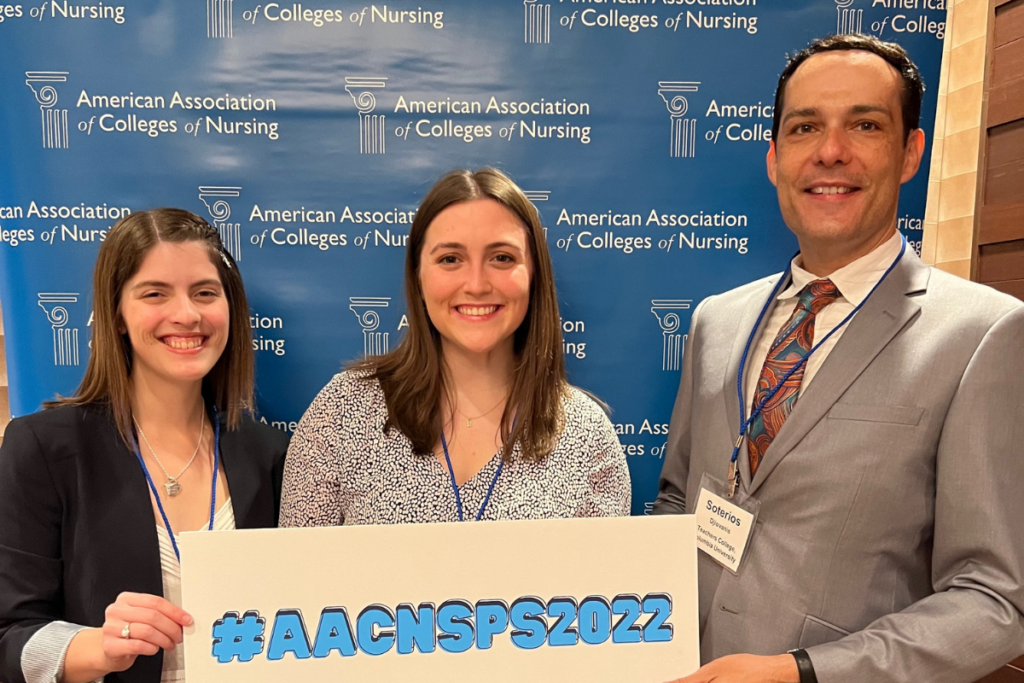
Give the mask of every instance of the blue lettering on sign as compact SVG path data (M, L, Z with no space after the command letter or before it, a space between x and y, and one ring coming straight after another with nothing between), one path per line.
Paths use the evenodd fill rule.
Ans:
M324 607L312 645L300 610L282 609L277 612L266 649L267 660L278 661L290 653L297 659L355 656L359 652L378 657L394 649L398 655L434 653L438 648L447 653L461 653L472 649L491 650L496 638L507 632L514 647L528 651L545 646L566 647L578 645L627 644L671 642L675 633L670 619L674 604L669 593L649 593L642 599L636 594L620 594L610 601L599 594L585 597L580 603L573 596L557 596L547 601L535 596L519 597L510 606L502 599L485 599L472 603L463 599L449 599L435 609L434 603L400 603L395 610L377 603L363 608L353 625L345 606ZM233 610L214 622L212 655L219 663L248 662L263 651L265 620L253 609L241 616Z
M513 628L511 635L511 640L514 645L522 649L535 649L542 646L547 641L547 623L545 618L546 604L539 598L530 596L517 599L512 605L510 612L510 617Z
M611 608L607 600L600 596L590 596L580 604L578 621L579 625L578 630L580 639L587 644L594 645L603 643L611 636Z
M361 612L357 620L357 634L359 649L371 655L381 655L389 651L394 644L395 638L393 631L385 629L393 629L395 625L395 617L391 610L385 606L376 604L367 607Z
M432 653L435 649L435 606L431 603L421 603L417 612L409 602L398 605L396 612L396 623L397 653L402 654L411 654L416 649L423 653Z
M343 607L328 607L323 610L317 632L313 652L314 658L326 658L332 651L336 650L343 656L354 656L357 651L347 610Z
M464 600L449 600L442 604L437 617L437 627L442 632L437 638L440 647L447 652L454 653L460 653L469 650L473 645L474 630L472 621L473 607L470 603Z
M568 597L557 597L548 602L548 616L558 618L551 627L548 636L548 646L569 646L576 645L578 641L578 635L576 629L572 624L576 621L577 605L575 599Z
M619 595L612 601L612 613L621 617L616 623L613 629L613 643L638 643L643 641L643 631L636 623L641 613L641 601L638 595Z
M509 609L507 604L503 601L484 600L477 603L476 615L477 619L477 629L476 644L478 649L489 649L492 645L494 636L503 632L507 629L509 622Z
M650 594L643 599L643 613L653 614L643 629L644 642L667 642L672 640L673 634L673 625L665 623L672 610L672 600L670 595L664 594Z
M310 657L312 653L305 627L301 614L298 610L292 610L282 609L277 612L268 648L267 658L272 661L279 660L286 654L290 652L298 659L305 659Z

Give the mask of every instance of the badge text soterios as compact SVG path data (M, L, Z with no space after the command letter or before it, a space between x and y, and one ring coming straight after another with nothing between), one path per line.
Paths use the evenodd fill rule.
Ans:
M612 599L591 595L580 601L572 597L554 597L547 601L535 596L520 597L510 604L504 600L478 600L475 604L463 599L448 599L438 607L433 603L401 603L394 609L377 603L363 608L353 623L346 607L324 607L312 641L300 610L280 609L275 616L269 639L265 638L266 620L257 611L229 612L213 623L212 655L220 663L247 662L266 651L267 660L281 660L289 653L298 659L355 656L359 651L369 655L382 655L394 649L399 655L440 651L457 654L475 648L482 650L490 649L496 637L508 632L512 644L521 649L572 646L582 643L590 645L669 642L673 637L671 594L651 592L642 598L635 594L621 594Z

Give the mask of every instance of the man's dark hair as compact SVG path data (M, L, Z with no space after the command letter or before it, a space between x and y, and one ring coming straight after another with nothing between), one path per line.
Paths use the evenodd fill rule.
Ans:
M902 78L901 102L904 145L911 131L919 127L921 104L924 91L924 85L917 67L903 48L895 42L884 42L873 36L861 34L841 34L818 39L796 54L790 57L786 66L779 77L775 98L772 133L772 139L777 141L781 122L786 84L802 63L812 56L825 52L844 50L860 50L870 52L879 56L896 69Z

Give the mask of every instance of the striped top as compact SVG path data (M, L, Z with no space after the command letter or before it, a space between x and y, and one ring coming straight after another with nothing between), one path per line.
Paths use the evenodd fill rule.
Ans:
M167 530L158 524L158 536L160 549L161 569L163 585L163 595L167 600L176 605L181 606L181 569ZM161 683L179 683L185 681L184 646L178 646L172 651L164 651ZM235 522L230 497L216 513L212 530L216 531L235 530ZM181 541L176 533L175 542Z

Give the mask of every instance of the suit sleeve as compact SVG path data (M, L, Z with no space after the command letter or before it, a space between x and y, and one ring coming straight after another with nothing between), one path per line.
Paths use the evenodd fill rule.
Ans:
M914 680L935 683L969 683L978 679L1024 653L1024 523L1024 498L1019 490L1024 477L1024 349L1024 308L1016 308L1001 318L987 333L967 368L947 414L937 448L935 516L932 573L933 594L838 641L807 649L820 683L864 681L893 682Z
M40 444L30 425L23 420L14 420L8 425L0 452L0 679L9 683L25 683L21 657L25 646L40 629L63 616L63 563L61 557L61 527L63 507Z
M690 463L691 427L691 409L693 397L693 376L694 350L698 333L698 316L708 299L704 299L691 316L689 332L684 346L683 367L678 391L671 419L664 463L659 482L659 493L656 499L653 510L653 514L684 514L686 510L685 495Z

